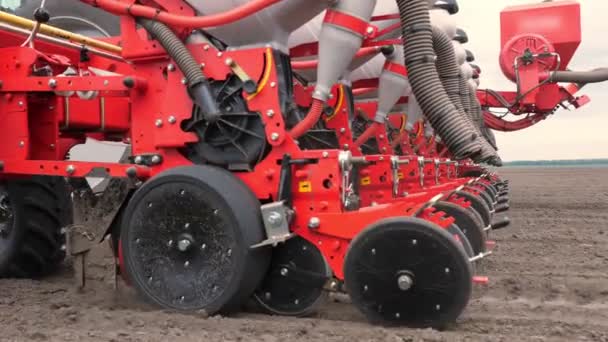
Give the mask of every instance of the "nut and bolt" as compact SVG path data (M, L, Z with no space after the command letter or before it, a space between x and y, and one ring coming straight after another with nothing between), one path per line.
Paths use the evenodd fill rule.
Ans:
M319 228L320 224L320 219L317 217L311 217L308 223L308 228L312 229L316 229Z

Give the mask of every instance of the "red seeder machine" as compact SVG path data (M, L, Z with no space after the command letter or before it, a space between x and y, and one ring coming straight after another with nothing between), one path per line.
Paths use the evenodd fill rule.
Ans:
M144 299L160 307L182 311L229 312L248 306L273 314L300 316L312 314L330 292L345 292L370 321L385 324L442 327L454 321L467 305L473 284L488 281L475 273L475 265L491 253L490 231L508 226L508 219L496 215L508 209L508 184L483 165L501 165L491 129L508 131L525 128L549 116L558 106L581 106L589 99L575 95L584 84L606 80L606 71L574 72L566 68L581 40L579 4L569 0L509 8L502 13L502 70L518 87L513 93L478 89L480 69L464 46L468 36L454 24L457 1L397 0L85 0L25 1L14 11L0 12L0 161L1 186L0 275L10 277L40 277L53 271L71 253L82 286L86 253L105 239L112 243L120 274ZM70 159L70 151L88 140L121 143L128 148L120 162L105 162L90 149L87 162ZM498 107L526 118L510 122L489 112ZM85 178L106 177L104 192L95 193Z

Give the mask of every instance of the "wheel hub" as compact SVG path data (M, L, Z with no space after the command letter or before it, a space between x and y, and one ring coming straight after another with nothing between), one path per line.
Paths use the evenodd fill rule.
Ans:
M414 284L414 282L413 277L406 273L408 272L403 272L403 274L402 274L397 277L397 281L399 289L403 291L407 291L411 289Z
M180 252L186 252L190 250L193 247L194 243L194 238L189 234L182 234L178 240L177 245L177 247Z

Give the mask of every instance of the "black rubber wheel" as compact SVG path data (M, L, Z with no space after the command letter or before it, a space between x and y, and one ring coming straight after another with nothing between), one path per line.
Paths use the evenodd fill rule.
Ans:
M437 210L442 211L455 219L455 223L464 234L470 243L475 255L477 255L486 251L486 235L483 227L479 225L479 223L471 212L465 208L453 203L444 201L439 201L434 206Z
M479 193L478 197L483 200L490 211L493 210L495 201L491 195L490 195L486 192L485 191L478 188L473 188L474 190L479 192Z
M473 248L470 243L468 238L464 233L456 224L451 224L447 229L447 230L461 245L465 252L467 256L471 257L475 256L475 254Z
M326 282L331 278L332 272L324 257L315 245L300 237L295 237L273 248L271 266L262 283L253 296L256 306L264 312L269 314L286 316L305 317L315 313L328 299L328 293L324 288Z
M481 198L471 193L464 191L456 191L455 195L463 198L471 203L470 209L476 211L480 215L482 219L483 227L487 227L491 225L492 215L485 201Z
M391 218L379 221L363 231L351 242L344 263L345 285L354 305L373 323L392 325L404 325L412 327L430 327L442 329L455 321L464 310L470 298L472 287L472 271L471 264L461 245L445 230L427 221L409 217L405 218Z
M486 183L480 182L474 184L483 187L488 195L489 195L491 199L495 199L497 197L497 193L496 189L492 186Z
M0 192L0 277L39 278L53 273L65 258L65 235L62 229L72 223L72 206L69 188L64 178L56 177L35 176L27 179L12 180L1 185Z
M135 192L124 212L121 230L121 243L126 274L137 291L147 301L163 308L181 311L203 311L210 315L220 312L230 312L240 308L241 304L250 297L266 272L270 261L270 248L249 248L263 240L265 236L260 209L260 203L245 184L225 170L208 166L188 166L175 168L160 174L147 182Z

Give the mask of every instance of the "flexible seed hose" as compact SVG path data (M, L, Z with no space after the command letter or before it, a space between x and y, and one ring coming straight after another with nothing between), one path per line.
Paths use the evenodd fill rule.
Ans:
M190 94L195 102L201 109L203 114L207 120L213 120L221 115L216 102L210 91L208 81L202 72L200 66L180 39L176 36L174 32L164 24L157 21L141 18L136 20L140 24L160 43L182 72L187 80Z
M375 135L376 132L383 124L377 122L373 122L358 138L355 142L355 146L358 147L362 146L364 144Z
M324 102L320 100L314 99L311 107L308 113L303 120L300 121L297 125L293 127L289 133L293 139L297 139L307 133L319 120L323 112L324 106Z
M452 104L441 83L435 65L435 54L433 49L432 32L430 21L428 2L424 0L397 0L401 21L405 60L412 89L431 125L456 159L464 159L470 157L474 157L479 153L481 148L469 126L456 107Z
M461 118L466 122L469 132L473 132L473 135L480 145L481 151L476 161L491 162L495 156L495 150L488 142L482 133L482 128L480 123L481 115L481 109L476 99L471 97L475 94L470 91L468 82L462 76L452 41L441 29L433 26L432 31L433 47L437 55L436 68L444 88L447 93L450 100L456 107Z
M460 86L459 82L460 78L460 69L457 63L454 48L449 37L439 28L432 26L433 43L433 47L437 55L436 67L442 83L450 99L460 112L464 110L460 95Z

